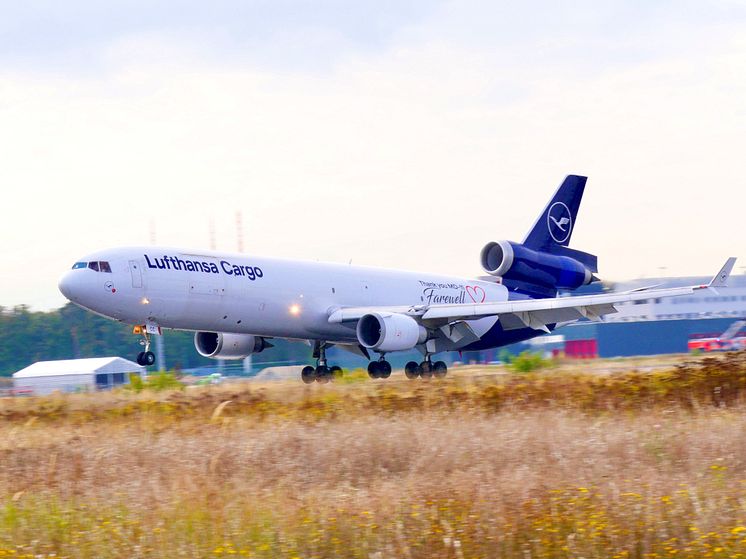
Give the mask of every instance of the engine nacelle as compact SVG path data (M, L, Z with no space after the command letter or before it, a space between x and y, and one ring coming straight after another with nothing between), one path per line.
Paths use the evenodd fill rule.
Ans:
M407 350L414 348L418 344L427 340L427 330L411 317L394 313L390 314L370 313L361 317L357 324L357 338L361 345L367 348L383 352Z
M258 353L271 346L264 338L257 336L246 334L242 334L207 332L195 332L194 344L197 351L201 356L217 359L243 359L254 353Z
M488 274L544 287L559 289L575 289L581 286L591 283L594 279L592 272L582 263L568 256L562 256L533 250L526 247L521 244L508 241L489 242L482 250L480 260L483 268Z

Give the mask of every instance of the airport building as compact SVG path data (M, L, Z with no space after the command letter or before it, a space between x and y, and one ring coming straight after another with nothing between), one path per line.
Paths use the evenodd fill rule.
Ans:
M142 376L146 373L145 368L131 361L118 357L97 358L49 361L37 362L13 374L14 392L18 394L41 395L49 394L55 391L66 392L79 392L101 390L106 390L129 383L131 374L137 374Z

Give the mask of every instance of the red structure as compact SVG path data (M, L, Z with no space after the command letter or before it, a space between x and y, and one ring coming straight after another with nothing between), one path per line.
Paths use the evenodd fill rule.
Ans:
M569 358L583 359L598 358L598 345L596 339L585 339L583 340L569 340L565 342L565 356Z

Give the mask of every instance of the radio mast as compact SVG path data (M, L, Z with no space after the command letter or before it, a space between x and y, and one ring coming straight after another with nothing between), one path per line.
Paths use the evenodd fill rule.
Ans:
M156 360L159 372L166 372L166 366L164 342L164 337L162 332L161 335L154 336L155 340ZM150 234L150 244L154 246L156 243L156 228L155 221L152 217L149 224Z
M242 214L241 210L236 210L235 218L237 241L237 250L240 254L244 252L244 246L243 223ZM243 371L245 375L250 375L252 371L252 356L250 355L243 360Z

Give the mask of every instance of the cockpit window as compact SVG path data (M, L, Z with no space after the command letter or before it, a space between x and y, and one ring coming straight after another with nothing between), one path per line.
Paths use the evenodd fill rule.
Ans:
M73 265L72 269L77 269L88 268L97 272L112 273L109 261L92 261L90 262L77 262Z

